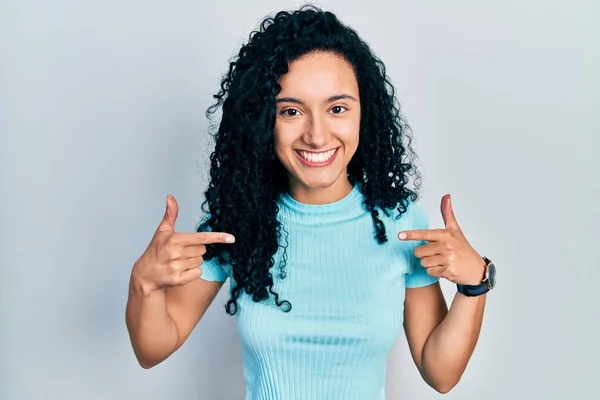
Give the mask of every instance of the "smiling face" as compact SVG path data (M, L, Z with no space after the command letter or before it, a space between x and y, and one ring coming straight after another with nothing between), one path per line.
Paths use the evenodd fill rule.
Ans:
M290 63L289 71L280 80L281 91L277 97L277 114L274 133L274 142L276 155L288 172L289 188L290 195L298 201L311 204L329 203L343 198L352 189L347 177L347 166L358 148L361 111L358 84L352 66L342 57L331 53L317 52L308 54Z

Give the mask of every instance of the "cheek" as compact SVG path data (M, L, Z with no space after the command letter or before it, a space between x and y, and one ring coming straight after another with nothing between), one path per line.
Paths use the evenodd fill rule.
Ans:
M274 132L274 150L277 157L284 165L287 159L286 155L290 148L291 144L289 132L284 129L282 129L276 125Z
M274 131L274 144L277 151L284 151L290 148L297 139L298 137L298 127L291 124L281 123L276 123Z
M337 131L339 135L339 138L343 141L345 145L351 149L355 149L358 147L359 137L360 124L360 120L356 119L343 121L337 128Z

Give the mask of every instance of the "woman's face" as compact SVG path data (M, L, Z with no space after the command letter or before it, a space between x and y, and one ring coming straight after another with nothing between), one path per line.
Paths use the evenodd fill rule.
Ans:
M296 200L309 203L324 203L338 200L348 193L351 186L347 178L347 166L357 149L359 141L359 130L361 113L358 84L352 66L342 57L331 53L318 52L310 53L291 63L289 70L280 80L281 91L277 97L277 114L274 133L274 143L277 156L288 172L290 193Z

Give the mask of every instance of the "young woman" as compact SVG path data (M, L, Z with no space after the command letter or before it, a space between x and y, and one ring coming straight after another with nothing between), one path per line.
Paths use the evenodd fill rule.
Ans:
M178 208L175 199L168 195L166 212L147 250L133 266L127 310L127 324L135 353L142 367L149 368L165 360L184 343L226 280L230 279L230 294L225 311L234 316L242 347L248 399L384 399L386 357L404 327L413 359L423 379L438 392L449 392L459 381L475 347L479 335L486 295L494 283L494 265L471 247L456 221L448 194L441 199L441 211L446 227L430 230L427 217L418 204L418 175L408 133L383 64L354 31L340 22L334 14L308 6L294 12L280 12L273 18L267 18L232 62L209 113L223 107L211 161L211 179L206 194L206 217L194 233L175 233ZM457 284L457 292L449 311L439 285L440 277ZM412 190L410 177L416 177Z

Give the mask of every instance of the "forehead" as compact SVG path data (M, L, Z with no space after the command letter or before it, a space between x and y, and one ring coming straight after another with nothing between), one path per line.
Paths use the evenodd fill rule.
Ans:
M354 95L358 98L358 86L352 66L343 57L330 53L319 52L315 53L310 53L290 63L289 71L280 78L281 92L280 97L294 96L305 100L316 99L320 99L341 93L345 93Z

